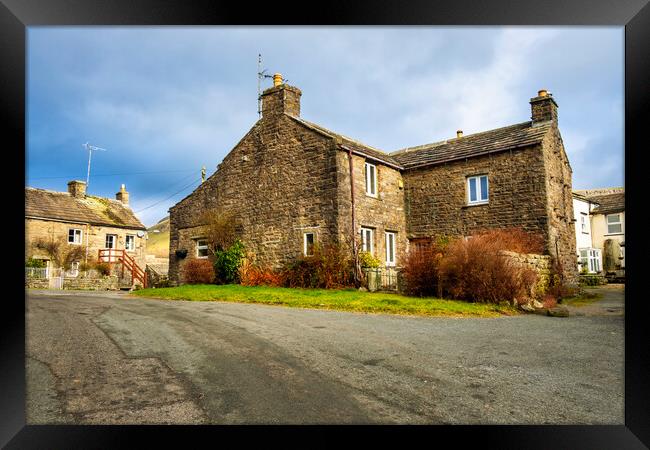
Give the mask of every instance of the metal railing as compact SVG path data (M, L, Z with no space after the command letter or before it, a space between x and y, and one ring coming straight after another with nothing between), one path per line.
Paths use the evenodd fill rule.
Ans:
M394 267L382 267L378 268L362 268L364 275L366 287L371 291L383 290L392 291L398 291L400 287L399 273L401 269Z
M25 274L26 278L30 278L45 279L49 278L49 270L50 269L46 268L25 267Z

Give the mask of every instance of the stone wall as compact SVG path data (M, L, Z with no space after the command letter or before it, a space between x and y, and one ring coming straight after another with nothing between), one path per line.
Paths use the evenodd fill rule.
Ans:
M355 238L360 251L361 247L360 231L362 227L372 228L374 232L374 255L382 261L386 262L386 246L385 231L396 232L396 265L400 266L407 248L408 242L406 234L406 219L404 207L404 194L402 174L397 170L372 160L366 161L376 165L377 187L377 197L367 196L365 182L365 168L366 158L352 154L355 202ZM348 152L339 151L337 157L339 220L338 224L341 242L351 242L352 209L349 158Z
M548 251L551 255L556 256L562 267L565 279L568 284L577 286L578 282L576 239L575 227L573 223L574 216L572 190L572 172L557 125L555 125L543 141L543 146L546 192L546 204L548 220Z
M524 254L507 251L501 251L500 255L508 260L512 263L518 266L533 270L539 276L536 284L531 290L531 297L538 296L546 292L550 281L552 266L552 258L550 255Z
M202 211L215 208L234 213L241 223L242 239L248 250L253 252L258 263L277 268L287 261L301 255L303 248L303 232L315 232L316 242L322 244L337 240L337 171L334 141L303 126L285 115L273 115L261 119L222 161L216 172L187 197L170 209L170 239L169 278L175 282L179 282L179 272L184 261L196 255L196 239L202 236L197 220ZM185 249L189 253L185 260L176 258L176 249Z
M26 277L25 280L25 288L30 289L48 289L49 285L49 280L45 278L32 278Z
M105 248L106 234L113 234L117 235L116 249L125 249L126 234L135 236L135 250L128 252L136 261L139 266L144 269L145 265L145 259L146 239L137 236L137 230L84 224L78 224L36 219L25 219L26 235L25 258L34 257L38 258L49 259L49 256L33 246L34 241L39 238L52 239L63 239L67 242L69 229L73 228L82 229L82 244L65 244L69 245L79 245L86 250L89 260L97 260L98 250Z
M541 147L537 145L526 148L411 170L404 172L407 226L409 239L443 235L454 236L467 236L482 229L518 227L547 236L547 204L545 196L545 179L544 162ZM467 176L488 174L489 203L480 205L467 205Z
M119 290L119 280L117 276L93 277L84 277L80 276L78 277L65 277L63 283L63 289L68 290Z

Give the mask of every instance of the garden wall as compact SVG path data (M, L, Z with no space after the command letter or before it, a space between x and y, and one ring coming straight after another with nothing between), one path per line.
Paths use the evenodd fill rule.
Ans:
M528 254L524 254L508 251L501 251L500 254L516 265L531 269L537 273L538 277L538 281L532 290L531 295L545 293L548 288L550 280L552 263L552 258L550 255Z

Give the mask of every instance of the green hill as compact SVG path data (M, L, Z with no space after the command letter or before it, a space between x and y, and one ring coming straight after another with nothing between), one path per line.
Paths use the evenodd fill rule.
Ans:
M148 236L146 254L167 258L169 255L169 241L170 237L169 226L169 216L167 216L151 227L147 229Z

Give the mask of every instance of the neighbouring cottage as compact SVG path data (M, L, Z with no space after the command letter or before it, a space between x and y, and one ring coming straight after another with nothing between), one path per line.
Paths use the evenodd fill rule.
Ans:
M593 274L601 273L619 279L624 279L625 275L625 193L622 187L582 190L573 191L573 197L576 227L576 243L579 260L579 271Z
M55 269L59 268L48 253L34 245L40 241L58 241L67 246L78 246L84 251L76 253L83 255L72 261L68 275L78 274L80 263L98 260L115 264L129 265L130 261L134 262L142 273L145 266L146 228L135 215L129 206L129 195L123 184L115 199L110 199L86 194L86 183L81 181L69 181L67 193L29 187L25 187L25 219L26 235L25 258L44 260L47 268Z
M281 75L275 74L273 86L262 93L262 116L219 165L215 173L189 195L170 208L170 279L178 284L184 259L208 257L206 243L198 218L204 210L217 209L235 214L241 223L241 238L261 264L276 268L297 257L309 254L313 243L349 244L355 239L360 250L369 251L389 266L398 266L411 244L439 235L466 236L483 229L517 227L543 234L547 253L562 263L568 282L575 282L577 274L572 199L572 173L557 124L557 104L551 94L542 89L531 101L532 120L485 132L464 136L460 130L454 139L386 153L300 118L300 89L282 83Z

